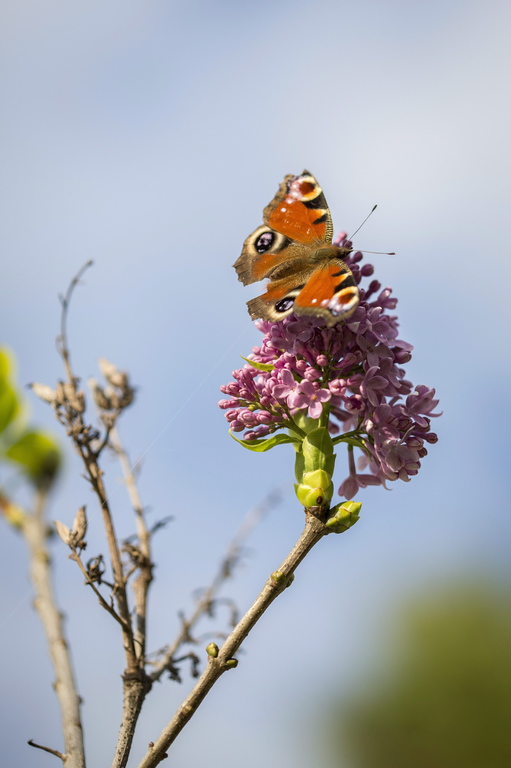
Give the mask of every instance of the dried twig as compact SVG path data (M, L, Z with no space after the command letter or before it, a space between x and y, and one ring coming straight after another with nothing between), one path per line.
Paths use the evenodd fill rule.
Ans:
M59 349L67 375L67 383L62 384L57 390L54 406L57 417L66 429L84 463L87 477L98 499L102 514L114 579L113 593L116 603L118 620L122 630L126 666L123 676L123 719L113 764L117 768L122 768L126 765L133 737L134 726L150 684L145 673L143 657L139 656L139 647L136 643L132 625L124 571L118 542L108 499L103 481L103 473L98 464L99 455L106 442L116 417L109 423L105 424L106 432L105 438L97 445L98 432L85 423L82 415L85 409L84 395L78 388L79 379L73 373L67 336L67 319L72 294L82 275L93 262L88 262L75 276L62 300L61 333L59 340ZM129 404L133 396L131 388L125 404ZM125 713L129 713L129 722L127 726Z
M85 583L90 586L98 598L101 606L126 630L123 620L114 609L113 606L108 603L102 595L90 577L82 561L80 556L74 547L72 547L73 553L69 557L77 563L85 579Z
M147 598L149 587L153 577L152 573L153 565L151 560L150 535L146 524L143 506L139 494L130 460L122 444L117 428L113 427L110 432L110 444L119 458L123 471L125 481L135 515L138 545L136 553L137 557L136 566L133 570L138 570L138 575L132 585L135 601L135 626L134 631L137 657L145 660L146 647Z
M137 660L141 670L145 670L146 642L147 603L149 589L152 579L153 564L151 560L150 537L145 520L144 512L129 459L120 439L117 429L113 427L110 432L110 444L118 455L123 471L128 491L135 514L138 544L137 548L133 548L132 557L136 558L136 568L138 574L132 584L135 603L135 616L134 637ZM143 699L152 686L144 672L144 676L147 681L145 688L141 693L141 700L128 696L124 697L122 718L119 735L119 745L130 745L139 715ZM112 767L125 765L123 755L118 749ZM128 749L126 756L130 753Z
M31 746L35 748L40 749L44 751L54 755L60 758L64 762L66 759L68 757L57 750L39 744L30 739L27 743Z

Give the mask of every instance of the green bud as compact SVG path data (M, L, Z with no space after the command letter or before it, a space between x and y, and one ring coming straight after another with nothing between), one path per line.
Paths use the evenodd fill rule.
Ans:
M279 584L285 583L286 587L290 586L294 579L294 574L286 574L281 571L274 571L271 575L272 580Z
M212 642L206 646L206 651L209 656L213 658L217 658L219 651L219 649L216 643Z
M224 665L226 669L236 668L238 665L238 660L233 658L231 658Z
M278 583L280 583L286 579L286 575L284 572L280 571L273 571L271 575L272 580L273 580Z
M25 522L26 514L22 508L8 500L7 498L0 495L0 511L4 516L6 521L15 528L21 530Z
M295 491L298 499L305 508L316 506L322 506L331 500L333 493L333 485L330 477L326 471L322 469L318 469L313 471L304 472L300 483L295 486Z
M326 522L325 524L333 533L341 533L347 530L351 527L358 521L360 516L359 513L362 505L360 502L346 501L337 505L331 510L332 514Z

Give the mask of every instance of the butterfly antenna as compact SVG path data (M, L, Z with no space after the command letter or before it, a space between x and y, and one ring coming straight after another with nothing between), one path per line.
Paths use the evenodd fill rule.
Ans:
M354 251L363 253L367 253L383 255L396 255L396 252L377 252L359 249L353 249Z
M377 208L377 204L376 203L370 212L359 226L355 231L348 239L351 241L356 234L362 227L375 210Z

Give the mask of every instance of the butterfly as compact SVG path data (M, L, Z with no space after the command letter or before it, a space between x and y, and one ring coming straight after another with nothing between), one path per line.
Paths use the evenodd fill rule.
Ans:
M269 277L265 294L246 302L251 319L281 320L291 314L323 317L329 327L352 315L359 303L359 292L354 276L343 260L353 248L332 244L333 227L330 212L321 187L313 175L304 169L301 175L286 175L274 198L263 211L263 225L257 228L245 241L241 255L234 264L239 279L245 286Z

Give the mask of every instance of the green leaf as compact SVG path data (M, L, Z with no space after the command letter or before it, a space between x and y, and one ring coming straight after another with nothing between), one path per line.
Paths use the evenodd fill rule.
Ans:
M61 454L58 445L49 434L39 431L31 431L26 433L9 447L5 452L6 456L21 466L31 482L38 488L48 488L55 479L61 464Z
M284 433L279 433L274 435L269 438L265 438L252 440L243 440L235 437L230 429L229 433L233 439L244 447L254 452L265 452L277 445L289 443L299 443L299 441Z
M13 362L12 357L8 351L5 347L0 347L0 382L11 379L13 375Z
M333 439L333 444L336 445L343 443L359 448L369 455L368 451L366 446L361 438L349 437L345 437L341 435Z
M11 383L14 373L14 366L12 357L6 348L0 348L0 433L2 433L16 417L19 413L21 409L21 403L16 391Z
M258 370L268 372L272 371L275 367L275 364L269 364L257 362L241 356L243 360L244 360L253 367Z
M2 433L17 416L21 409L21 403L14 388L8 384L3 386L0 382L0 433Z

